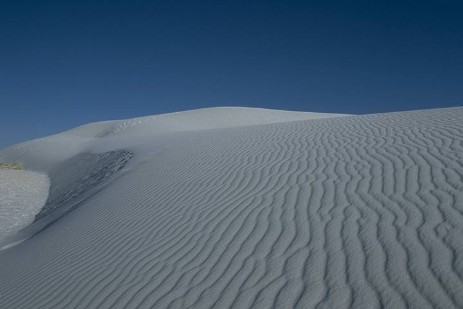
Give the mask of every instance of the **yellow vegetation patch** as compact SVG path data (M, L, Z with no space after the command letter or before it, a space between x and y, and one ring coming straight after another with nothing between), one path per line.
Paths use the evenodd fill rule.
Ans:
M4 163L0 162L0 169L7 169L22 170L24 167L23 163L21 162L8 163Z

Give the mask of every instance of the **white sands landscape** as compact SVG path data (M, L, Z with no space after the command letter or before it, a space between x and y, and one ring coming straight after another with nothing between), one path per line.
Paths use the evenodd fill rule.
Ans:
M463 108L454 108L358 116L329 115L240 108L218 108L86 125L57 135L9 147L0 151L0 162L22 162L28 171L49 176L50 184L47 201L41 200L41 209L31 224L14 235L0 235L0 291L0 308L463 308ZM3 196L9 178L1 177L0 192ZM45 183L28 184L28 195ZM16 204L15 214L21 210L22 204Z

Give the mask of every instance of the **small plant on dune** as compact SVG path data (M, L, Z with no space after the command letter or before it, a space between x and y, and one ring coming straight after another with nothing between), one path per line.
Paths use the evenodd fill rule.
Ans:
M19 162L9 163L4 163L0 162L0 169L7 169L22 170L24 169L24 165L23 163L18 161Z

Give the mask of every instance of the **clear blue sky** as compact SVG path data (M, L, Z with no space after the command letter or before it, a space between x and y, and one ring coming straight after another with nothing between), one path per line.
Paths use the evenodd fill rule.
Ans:
M81 124L100 120L117 119L213 106L248 106L294 110L359 114L463 105L463 2L459 0L383 1L219 1L92 1L2 0L0 4L0 147L64 130Z

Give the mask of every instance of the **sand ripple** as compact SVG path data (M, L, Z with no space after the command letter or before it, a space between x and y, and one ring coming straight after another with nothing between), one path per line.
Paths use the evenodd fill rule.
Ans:
M303 121L190 133L193 141L167 149L132 167L130 171L32 239L0 254L0 308L440 308L463 308L463 108L446 109Z

